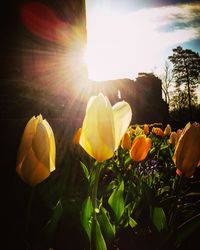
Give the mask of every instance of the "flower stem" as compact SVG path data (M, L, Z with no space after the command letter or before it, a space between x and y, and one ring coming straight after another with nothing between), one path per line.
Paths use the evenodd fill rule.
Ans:
M98 206L97 199L98 187L99 179L102 167L102 165L97 165L95 169L95 178L92 190L92 203L94 211L94 215L96 214L95 211L95 210ZM93 217L96 218L96 216Z

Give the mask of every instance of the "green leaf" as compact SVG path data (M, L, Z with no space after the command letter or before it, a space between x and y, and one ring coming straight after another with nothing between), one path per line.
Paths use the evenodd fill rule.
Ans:
M92 202L90 196L83 202L81 213L80 215L81 223L83 227L86 232L89 239L90 241L91 239L91 235L92 221L92 217L93 209Z
M122 181L120 185L120 186L115 189L114 190L109 198L108 203L112 209L115 215L117 223L119 223L120 219L124 212L124 200L123 196L124 186L124 182Z
M90 175L88 170L86 166L83 162L80 161L80 164L82 168L85 178L89 181Z
M107 247L103 236L101 231L100 226L97 220L93 222L95 223L94 226L94 237L95 241L94 242L95 246L95 250L107 250Z
M179 246L183 241L189 237L196 231L200 229L200 214L198 214L194 216L193 217L186 221L178 227L178 229L176 239L176 245Z
M153 223L159 232L167 228L167 226L166 217L164 211L162 207L155 207L154 206L153 211L152 217Z
M115 227L111 224L108 212L107 211L104 207L101 207L100 213L97 216L102 232L106 240L108 240L110 242L114 240L115 234Z
M132 160L133 159L129 156L125 161L124 165L126 166L129 165Z
M131 228L134 228L137 224L137 222L131 217L129 217L129 226L130 224Z

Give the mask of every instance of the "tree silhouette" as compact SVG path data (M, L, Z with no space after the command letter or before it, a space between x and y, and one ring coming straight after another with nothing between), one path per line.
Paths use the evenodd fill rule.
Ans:
M169 61L165 61L164 71L162 75L161 74L162 86L162 91L164 95L164 99L170 107L170 87L172 87L172 82L173 78L172 69L170 64Z
M193 118L192 113L192 96L195 92L199 83L200 71L200 58L199 54L189 49L184 49L180 46L176 47L178 48L173 49L173 55L168 57L169 59L173 64L173 73L176 85L176 87L179 87L184 86L186 93L187 93L188 105L190 113L190 120L194 119Z

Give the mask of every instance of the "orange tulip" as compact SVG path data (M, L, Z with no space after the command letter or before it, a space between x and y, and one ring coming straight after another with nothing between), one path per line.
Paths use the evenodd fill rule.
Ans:
M79 128L76 132L73 138L73 142L75 145L79 144L79 142L81 134L82 128Z
M145 135L147 135L149 132L149 128L148 124L144 124L143 130Z
M43 120L42 115L36 117L35 116L30 119L25 128L23 134L19 148L17 158L17 164L16 170L19 175L22 179L24 181L28 184L32 186L38 184L44 180L49 176L51 172L55 170L55 160L56 152L54 135L52 130L49 124L46 120Z
M153 127L152 131L155 135L163 137L164 135L164 133L162 129L157 127Z
M151 139L146 137L145 135L139 135L141 136L137 136L134 140L132 146L130 150L130 155L133 160L137 161L141 161L145 159L146 158L149 151L151 147L152 143Z
M185 127L177 144L175 150L173 158L173 160L176 166L186 177L190 177L194 175L195 169L199 164L200 160L200 124L196 123L190 124L189 122Z
M131 147L131 140L129 135L128 132L126 132L123 137L122 139L121 146L123 149L130 149Z

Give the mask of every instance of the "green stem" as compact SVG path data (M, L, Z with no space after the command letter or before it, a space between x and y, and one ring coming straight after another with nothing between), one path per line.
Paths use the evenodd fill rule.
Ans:
M99 179L102 167L101 164L99 167L97 164L95 171L95 178L92 190L92 203L94 211L94 216L95 214L95 208L99 207L98 206L97 199L98 187ZM97 216L93 217L96 218L96 217Z
M98 208L98 202L97 198L98 190L99 179L101 171L103 165L99 164L95 164L94 168L95 174L95 178L94 183L92 187L91 196L92 200L93 212L92 227L92 231L91 234L92 238L93 240L93 238L95 234L97 220L96 211L97 213L96 209ZM94 249L93 248L93 243L94 243L92 239L90 242L90 250Z

